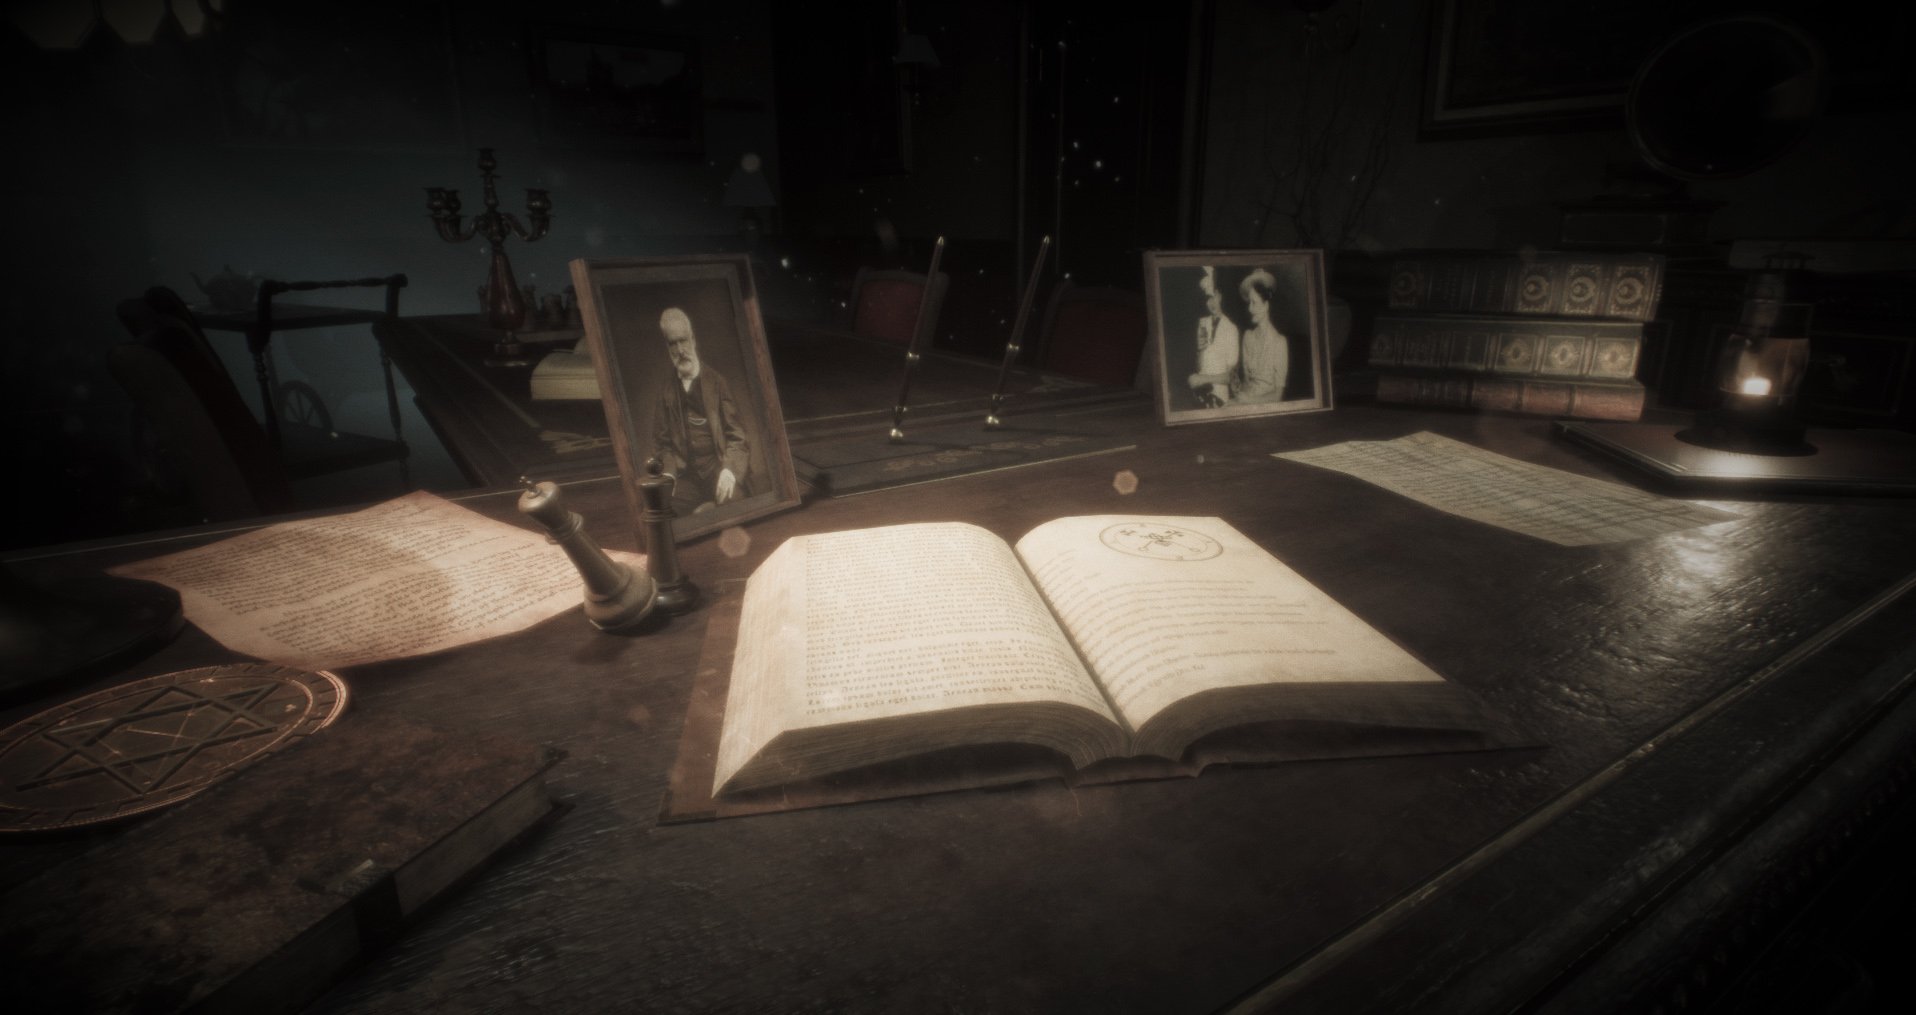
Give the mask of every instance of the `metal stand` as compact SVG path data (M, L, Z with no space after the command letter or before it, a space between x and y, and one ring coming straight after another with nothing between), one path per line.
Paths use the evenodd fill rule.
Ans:
M1004 388L1010 371L1021 350L1023 338L1043 267L1051 242L1051 237L1047 234L1042 240L1028 279L1013 328L1009 335L1005 351L985 421L986 429L995 429L1003 425L999 415L1005 397Z
M921 296L918 312L901 379L900 391L894 406L894 418L889 437L894 442L904 440L902 425L907 408L907 401L914 369L921 358L920 348L924 342L927 328L926 316L931 288L935 285L946 238L940 235L935 242L929 269L926 276L926 288Z

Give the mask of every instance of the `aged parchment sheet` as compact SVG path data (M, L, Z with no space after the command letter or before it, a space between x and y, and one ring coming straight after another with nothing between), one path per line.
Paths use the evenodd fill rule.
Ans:
M112 573L159 582L179 591L186 617L228 648L271 662L301 669L330 669L435 652L524 629L583 603L583 581L565 553L541 532L493 520L426 492L416 492L354 513L276 524L206 546L115 568ZM643 555L608 550L612 558L642 570Z
M1277 457L1348 474L1442 511L1566 546L1594 545L1651 536L1722 522L1740 515L1705 505L1658 496L1624 486L1520 461L1427 431L1388 441L1353 441L1302 451L1273 453Z

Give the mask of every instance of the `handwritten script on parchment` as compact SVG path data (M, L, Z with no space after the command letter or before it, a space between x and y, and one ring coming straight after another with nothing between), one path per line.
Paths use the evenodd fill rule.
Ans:
M1524 462L1425 431L1389 441L1354 441L1301 451L1274 453L1275 457L1342 472L1443 511L1567 546L1593 545L1663 534L1737 518L1738 514L1699 504L1657 496L1624 486Z
M517 631L582 604L583 581L567 555L541 533L490 519L428 493L418 492L350 514L276 524L206 546L113 569L116 574L159 582L179 591L186 617L227 647L278 664L305 669L337 668L434 652ZM609 550L613 558L642 570L643 555Z

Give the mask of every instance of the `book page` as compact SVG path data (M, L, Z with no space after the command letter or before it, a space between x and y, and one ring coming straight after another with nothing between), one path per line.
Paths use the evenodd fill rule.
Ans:
M198 548L113 568L111 573L155 581L179 591L185 616L229 649L297 669L330 669L429 653L520 630L583 604L583 580L563 550L541 532L490 519L426 492L417 492L353 513L279 523ZM611 558L643 571L643 555L609 550Z
M1047 602L1124 719L1138 729L1173 703L1207 690L1273 683L1392 682L1444 684L1443 679L1222 520L1216 518L1109 516L1066 517L1041 525L1018 542L1017 549Z
M747 583L715 777L715 792L782 732L991 704L1059 701L1116 722L1108 706L1006 543L983 528L961 523L929 523L793 537L774 551Z
M1423 432L1388 441L1354 441L1272 456L1341 472L1446 512L1566 546L1592 545L1663 534L1734 519L1738 514L1705 505L1655 495L1617 484L1524 462L1432 433Z

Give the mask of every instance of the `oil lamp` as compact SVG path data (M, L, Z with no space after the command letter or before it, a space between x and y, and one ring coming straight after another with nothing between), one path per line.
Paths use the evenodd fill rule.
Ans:
M1720 407L1699 414L1693 427L1676 434L1683 441L1714 449L1766 455L1808 455L1816 450L1805 441L1805 426L1796 414L1797 394L1809 362L1809 329L1812 305L1793 298L1794 267L1778 268L1773 258L1770 267L1753 275L1746 288L1740 320L1720 351L1717 367Z

